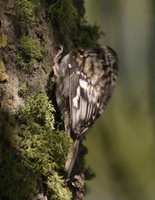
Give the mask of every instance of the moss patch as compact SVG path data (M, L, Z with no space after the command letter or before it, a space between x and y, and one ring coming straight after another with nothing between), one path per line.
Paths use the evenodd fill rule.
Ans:
M15 0L15 3L16 9L18 12L18 14L20 18L20 24L24 27L29 25L35 22L35 14L38 9L39 5L40 5L40 1L38 0Z
M21 97L25 97L28 91L27 85L26 84L22 84L19 89L18 93Z
M49 177L47 181L48 185L48 186L53 192L52 199L59 200L71 200L72 198L72 197L71 193L67 190L65 189L67 188L61 186L64 185L64 181L56 172L51 176Z
M25 36L21 37L21 38L19 42L18 47L20 49L21 53L25 55L26 57L33 58L39 60L41 60L43 58L45 51L46 50L42 47L39 39L30 37L28 36Z
M25 105L21 107L16 115L11 117L8 122L4 124L5 128L1 134L0 147L0 157L1 155L0 166L1 170L0 171L1 182L0 187L0 198L8 198L13 200L30 199L37 193L40 186L45 185L54 200L62 199L63 200L71 200L71 194L69 190L65 187L64 179L59 175L61 170L63 172L68 150L70 148L71 142L69 137L66 133L58 131L54 129L54 109L52 104L48 99L46 95L39 93L40 94L35 94L29 97ZM18 120L18 126L16 125ZM7 193L5 192L7 187Z
M41 44L40 40L37 38L33 38L29 36L22 36L18 43L18 50L16 58L17 58L17 61L21 68L22 69L26 70L31 67L32 68L37 67L37 62L41 61L43 58L46 52L46 50Z
M80 13L75 6L77 4L73 4L73 0L58 0L54 3L48 3L47 10L48 16L52 24L55 28L56 32L56 37L58 37L59 41L68 44L66 45L70 47L69 48L81 47L88 48L93 47L97 45L97 42L101 35L101 32L98 26L94 25L95 26L89 25L87 21L83 16L83 12L81 15Z
M49 6L48 11L50 18L50 19L52 22L52 23L61 34L62 34L67 31L68 31L68 34L73 28L74 30L75 23L73 23L77 20L78 20L79 15L77 10L74 6L71 0L57 0L56 3L53 4Z
M76 33L74 35L72 39L74 46L75 47L91 48L96 46L98 43L99 38L101 37L102 33L100 30L100 28L96 25L91 25L87 22L85 18L81 18L81 21L77 23Z

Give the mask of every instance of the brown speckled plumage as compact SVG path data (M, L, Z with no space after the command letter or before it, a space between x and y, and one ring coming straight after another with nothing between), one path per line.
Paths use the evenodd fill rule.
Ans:
M80 136L88 129L103 112L108 101L110 97L116 82L118 67L118 59L116 53L110 47L105 46L90 50L77 49L73 50L68 54L61 59L62 48L58 53L55 58L54 70L57 80L57 88L56 93L58 106L60 109L65 126L66 131L70 133L73 140L80 140Z

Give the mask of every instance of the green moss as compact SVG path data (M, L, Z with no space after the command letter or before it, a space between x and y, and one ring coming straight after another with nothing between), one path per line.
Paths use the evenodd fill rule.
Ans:
M75 47L79 47L88 48L94 47L96 46L98 41L102 34L102 32L101 32L99 27L96 25L91 25L86 21L87 20L83 18L82 20L81 18L81 22L77 23L77 27L76 34L74 34L73 40L72 38Z
M66 133L58 131L54 129L54 109L52 104L48 99L46 95L39 93L40 94L35 94L28 98L26 104L20 107L20 108L16 115L16 120L12 121L8 124L4 124L5 130L3 130L4 136L0 143L0 157L1 155L0 166L1 170L0 171L1 182L0 187L0 198L8 198L13 200L30 199L35 195L42 184L46 185L47 189L52 195L52 199L62 199L71 200L71 193L67 189L64 183L64 179L58 174L64 170L65 161L67 156L68 149L70 148L71 142L69 137ZM5 192L5 188L7 188L7 193ZM18 120L18 126L16 125Z
M65 188L64 187L64 180L56 173L53 174L53 175L48 178L47 183L48 187L51 189L52 193L52 199L57 200L71 200L72 198L72 196L70 192Z
M17 61L21 68L27 70L25 69L36 67L38 62L42 60L46 52L46 50L41 44L39 39L30 37L28 36L22 36L19 41L18 44L18 51L16 55Z
M19 20L22 26L24 26L24 27L35 22L35 14L38 8L40 3L39 0L15 0L15 1L16 10L18 11L20 18L20 20Z
M27 57L32 58L39 60L42 60L43 57L45 52L46 52L44 48L42 47L39 39L30 37L28 36L22 36L20 40L18 46L22 54L23 54Z
M22 84L19 89L19 90L18 94L22 97L25 97L28 91L28 89L26 85L27 84Z
M50 127L53 131L54 127L54 108L51 103L52 102L48 101L48 97L45 95L41 93L37 94L34 94L34 95L30 97L29 96L25 105L21 107L18 113L18 117L21 121L23 124L27 125L31 122L34 122L41 125L45 127Z
M72 44L68 47L70 48L79 47L83 47L88 48L93 47L97 45L97 42L101 35L101 32L98 26L94 25L94 26L90 25L83 16L83 14L81 15L74 5L72 0L58 0L53 4L49 3L47 7L48 7L48 15L50 20L52 24L55 28L56 34L55 34L59 41L63 43L67 43L67 47L68 46L70 41L71 43Z
M24 59L24 55L23 57L20 52L17 52L16 54L16 58L17 62L22 70L26 70L25 71L29 69L29 61L27 61Z
M50 18L53 24L57 29L62 34L67 31L68 31L68 33L73 29L75 25L74 23L77 19L78 20L79 15L77 10L74 6L72 2L72 0L57 0L56 3L53 4L49 6L48 11Z

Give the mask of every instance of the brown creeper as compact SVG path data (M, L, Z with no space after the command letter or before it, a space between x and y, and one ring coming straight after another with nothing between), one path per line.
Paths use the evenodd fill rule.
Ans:
M73 140L75 141L73 150L70 157L66 163L66 169L69 177L70 176L78 150L78 147L81 136L95 121L103 112L108 101L110 97L116 82L118 67L118 59L116 54L114 50L106 46L104 46L89 50L77 49L70 51L67 55L62 58L61 54L63 51L63 47L61 47L54 59L54 65L53 67L56 78L56 82L57 86L56 91L56 97L58 106L61 112L65 127L66 131L70 133Z

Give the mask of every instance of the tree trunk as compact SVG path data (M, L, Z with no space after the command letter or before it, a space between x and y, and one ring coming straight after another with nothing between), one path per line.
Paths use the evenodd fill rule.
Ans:
M56 52L56 47L62 43L65 47L66 51L74 46L74 42L68 33L70 32L70 28L76 29L74 23L69 21L67 25L63 19L64 12L60 14L61 10L57 11L57 6L60 1L55 1L41 0L43 1L34 0L30 1L26 0L0 0L0 110L0 134L1 138L0 147L0 156L3 158L0 164L4 171L0 174L0 185L5 185L0 187L0 199L14 200L23 199L51 199L58 199L58 197L54 197L52 191L48 196L48 186L44 185L44 181L41 181L43 185L40 191L40 196L34 196L35 192L29 191L29 194L24 194L21 198L20 194L17 196L15 187L16 183L13 179L10 184L5 179L8 175L8 180L12 179L10 169L8 172L7 165L9 163L17 164L11 158L16 158L20 148L17 144L12 141L13 134L10 138L10 133L15 132L18 128L18 116L13 117L20 106L25 104L26 100L34 93L39 92L49 96L52 100L54 98L53 85L53 74L52 72L53 58ZM74 172L73 179L68 182L67 186L73 194L73 199L83 199L85 192L85 180L83 172L83 164L78 165L81 161L81 154L83 159L85 149L82 147L80 151L80 161L78 159ZM84 11L83 0L79 1L74 1L74 5L73 12L75 12L77 19L84 15ZM35 191L39 190L37 182L31 182ZM63 0L64 4L73 7L72 1ZM17 173L16 179L17 183L20 176L20 171L13 172L13 174ZM59 174L63 176L65 172L58 171ZM59 23L58 25L54 19L55 15ZM9 158L6 151L7 147L9 150ZM62 14L62 20L57 18ZM55 116L58 121L61 116ZM69 200L70 198L64 196L64 199ZM24 177L26 180L27 173L26 172ZM75 7L78 6L76 14ZM18 160L19 165L22 160ZM5 161L10 159L8 163ZM2 182L7 184L1 184Z

